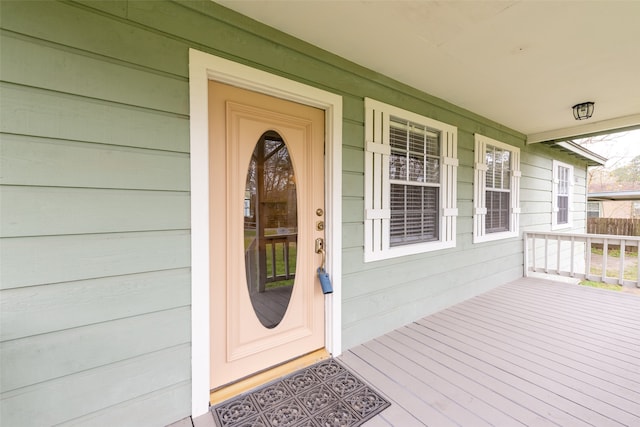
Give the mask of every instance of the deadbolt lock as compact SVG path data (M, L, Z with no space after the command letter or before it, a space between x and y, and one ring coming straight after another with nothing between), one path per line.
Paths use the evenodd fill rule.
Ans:
M324 230L324 221L319 221L316 223L316 227L318 231L320 231Z
M319 208L316 211L316 215L318 216L322 216L324 213L323 209Z

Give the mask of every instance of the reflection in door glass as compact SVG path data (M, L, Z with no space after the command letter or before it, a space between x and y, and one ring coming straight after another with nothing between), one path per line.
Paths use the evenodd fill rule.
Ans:
M279 324L287 310L295 280L297 249L297 198L294 172L288 149L282 137L276 131L268 131L263 134L257 143L250 160L246 181L244 201L244 232L245 266L248 290L253 308L260 322L267 328L273 328Z

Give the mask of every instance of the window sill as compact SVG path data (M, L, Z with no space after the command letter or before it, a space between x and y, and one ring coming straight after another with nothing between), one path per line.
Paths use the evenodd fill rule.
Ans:
M487 242L518 237L520 233L511 231L506 232L490 233L480 236L474 235L473 240L473 244Z
M390 259L406 256L415 255L432 252L444 249L452 248L456 247L456 241L448 241L446 242L438 241L436 242L427 242L419 244L392 247L385 250L374 252L365 251L364 258L365 263Z

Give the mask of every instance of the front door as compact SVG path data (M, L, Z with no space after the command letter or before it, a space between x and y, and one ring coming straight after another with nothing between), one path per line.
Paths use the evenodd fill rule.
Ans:
M324 111L311 107L216 82L209 81L209 122L211 266L210 288L211 374L210 384L213 389L318 349L325 347L324 297L315 271L322 261L322 254L315 252L324 237Z

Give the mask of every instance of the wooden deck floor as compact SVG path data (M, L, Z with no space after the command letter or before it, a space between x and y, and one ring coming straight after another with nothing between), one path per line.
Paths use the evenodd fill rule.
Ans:
M368 422L365 426L472 426L640 426L640 296L529 278L511 283L397 330L344 353L339 359L381 392L392 402L392 406Z

